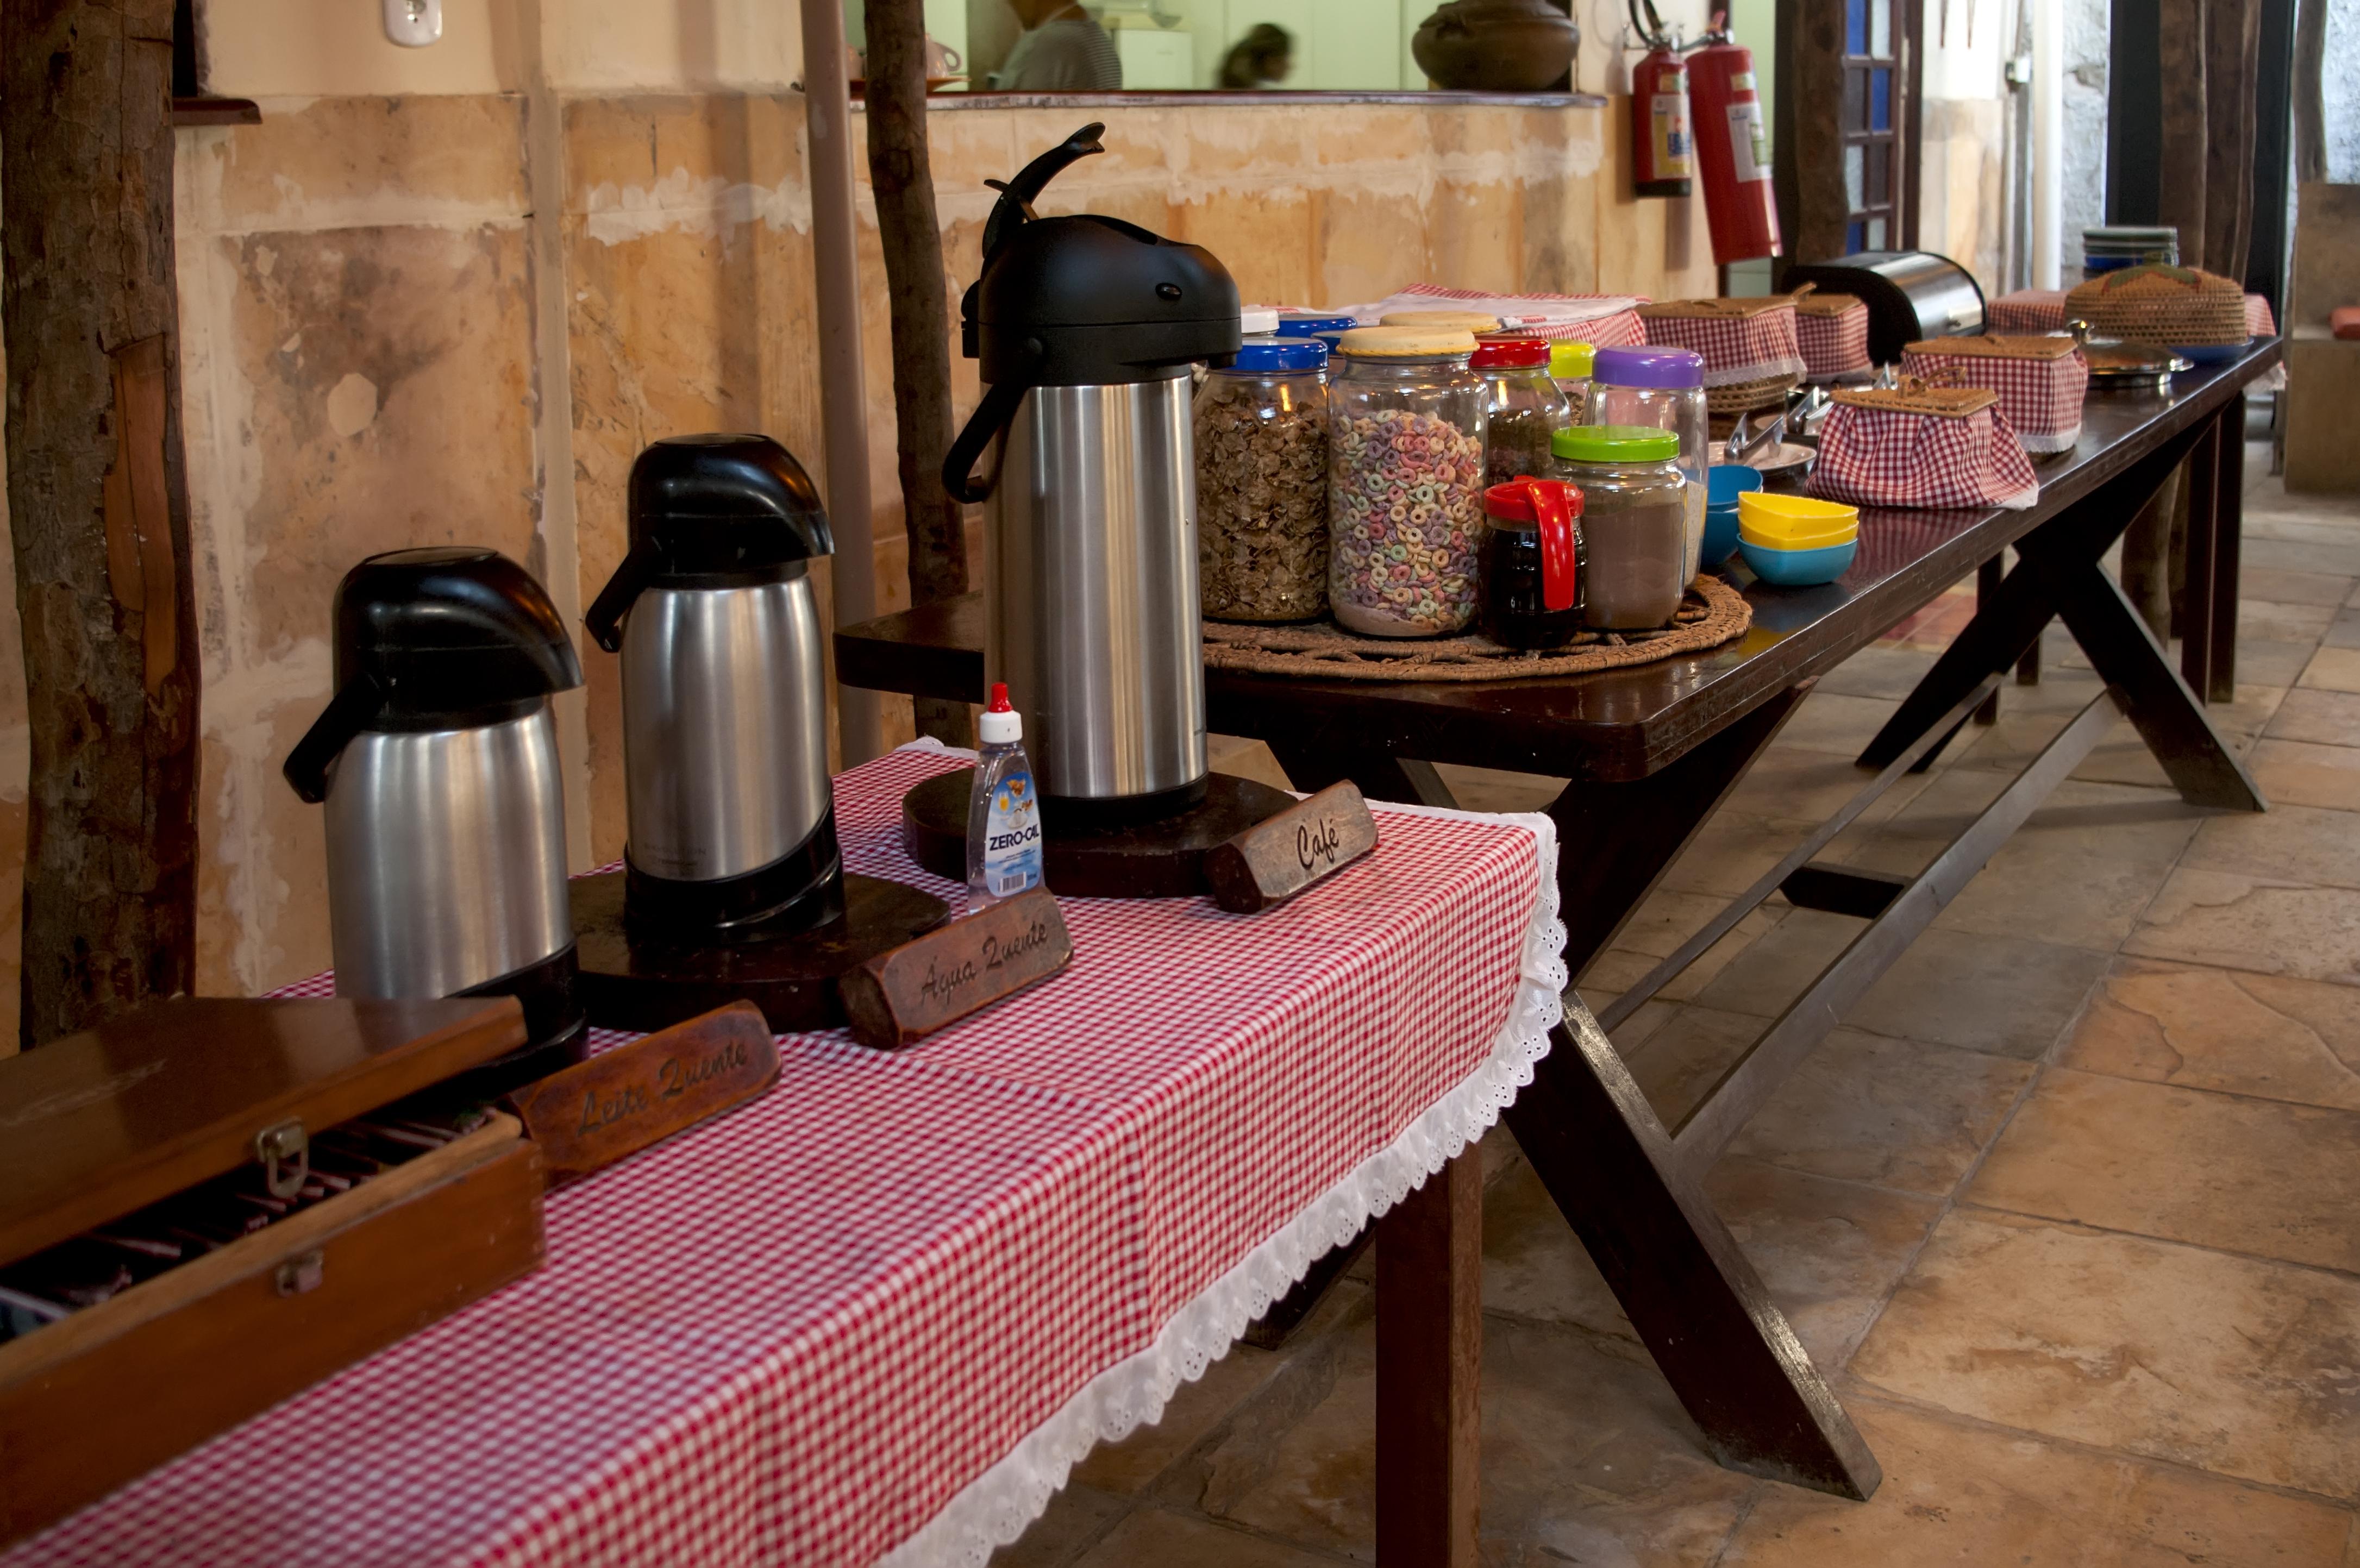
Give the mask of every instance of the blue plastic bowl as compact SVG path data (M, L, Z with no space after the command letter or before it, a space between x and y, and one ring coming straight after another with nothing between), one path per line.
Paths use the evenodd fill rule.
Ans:
M2225 363L2245 352L2247 343L2232 344L2188 345L2177 346L2171 351L2198 365Z
M1832 583L1852 566L1857 551L1857 539L1843 544L1799 550L1779 550L1768 549L1741 539L1738 548L1743 560L1758 580L1776 585L1800 587Z
M1727 506L1733 510L1741 494L1763 489L1765 477L1757 469L1746 464L1719 463L1711 466L1708 473L1708 508Z
M1732 501L1728 504L1709 506L1706 509L1706 519L1699 559L1700 568L1712 571L1723 564L1735 550L1740 541L1738 506Z

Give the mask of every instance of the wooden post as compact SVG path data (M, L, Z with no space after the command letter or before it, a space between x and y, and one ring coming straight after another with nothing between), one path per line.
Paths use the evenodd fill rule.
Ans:
M21 1035L28 1047L87 1027L150 996L189 990L193 977L199 684L178 388L171 107L173 0L30 0L0 7L0 252L8 375L6 435L10 519L26 657L30 740Z
M1381 1219L1377 1259L1377 1532L1380 1561L1447 1568L1475 1568L1479 1554L1480 1450L1480 1377L1483 1332L1480 1299L1482 1193L1481 1155L1471 1145Z
M952 440L947 286L928 152L924 49L925 25L922 0L866 0L866 93L869 157L888 287L899 472L906 528L908 571L913 605L954 598L968 588L962 506L944 488L940 471ZM967 745L969 725L964 704L921 697L913 700L918 731L956 744Z

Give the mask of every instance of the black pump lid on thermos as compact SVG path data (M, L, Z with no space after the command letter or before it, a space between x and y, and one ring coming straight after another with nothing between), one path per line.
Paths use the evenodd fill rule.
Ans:
M969 502L984 500L991 486L969 482L975 462L1013 415L1024 391L1032 387L1115 385L1164 379L1193 362L1226 365L1240 346L1240 299L1235 281L1223 265L1202 246L1164 238L1135 224L1101 214L1036 215L1031 203L1055 175L1082 158L1104 151L1096 122L1032 160L1010 182L990 181L1002 193L986 226L981 273L961 301L964 355L977 359L989 391L945 458L944 479L952 495Z
M640 593L651 586L713 588L742 586L794 576L809 560L834 553L831 528L815 486L799 462L780 442L760 434L710 433L665 438L644 449L633 464L628 489L628 551L585 615L585 626L600 647L612 653L620 647L622 619Z
M582 670L562 619L542 586L525 569L499 553L481 547L453 546L406 550L368 557L345 574L334 597L333 694L327 708L290 754L281 771L300 798L314 804L325 799L327 768L353 737L366 729L419 730L494 721L550 694L583 684Z

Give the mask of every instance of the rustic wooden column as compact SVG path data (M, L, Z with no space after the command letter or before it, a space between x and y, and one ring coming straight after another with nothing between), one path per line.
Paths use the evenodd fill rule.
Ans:
M968 586L962 506L945 490L940 473L952 439L947 287L927 143L923 9L921 0L866 0L866 97L869 157L888 287L899 473L907 535L908 572L913 605L964 594ZM918 732L964 746L970 739L965 705L921 696L913 700Z
M1821 262L1845 254L1849 204L1843 180L1841 113L1843 85L1844 7L1805 0L1779 0L1776 14L1775 56L1778 83L1774 130L1774 182L1786 259Z
M1482 1343L1481 1300L1482 1160L1471 1145L1377 1222L1377 1532L1380 1561L1441 1568L1476 1568L1480 1493L1480 1380Z
M2244 283L2252 235L2261 9L2258 0L2206 0L2206 106L2205 245L2201 252L2183 251L2184 260Z
M30 737L21 1032L27 1046L86 1027L150 996L188 990L193 976L199 685L178 389L171 108L173 0L14 0L0 10L0 246L7 365L6 435L10 521L26 656Z
M2204 0L2158 0L2156 15L2161 86L2158 127L2158 223L2178 230L2180 257L2185 266L2203 266L2206 252L2207 179L2212 165L2208 151L2206 16Z

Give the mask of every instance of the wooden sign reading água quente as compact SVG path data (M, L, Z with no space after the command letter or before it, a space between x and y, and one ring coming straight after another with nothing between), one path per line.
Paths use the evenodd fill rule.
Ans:
M1038 887L939 927L839 976L839 996L856 1039L876 1049L898 1049L1063 969L1073 955L1072 942L1055 898L1044 887Z
M1218 906L1233 912L1256 913L1289 898L1373 850L1378 839L1372 817L1358 788L1348 779L1314 794L1211 850L1204 861L1204 876Z
M540 1145L551 1175L577 1175L597 1170L756 1096L778 1081L780 1064L775 1041L759 1007L742 1000L617 1046L515 1093L511 1099L531 1138Z

